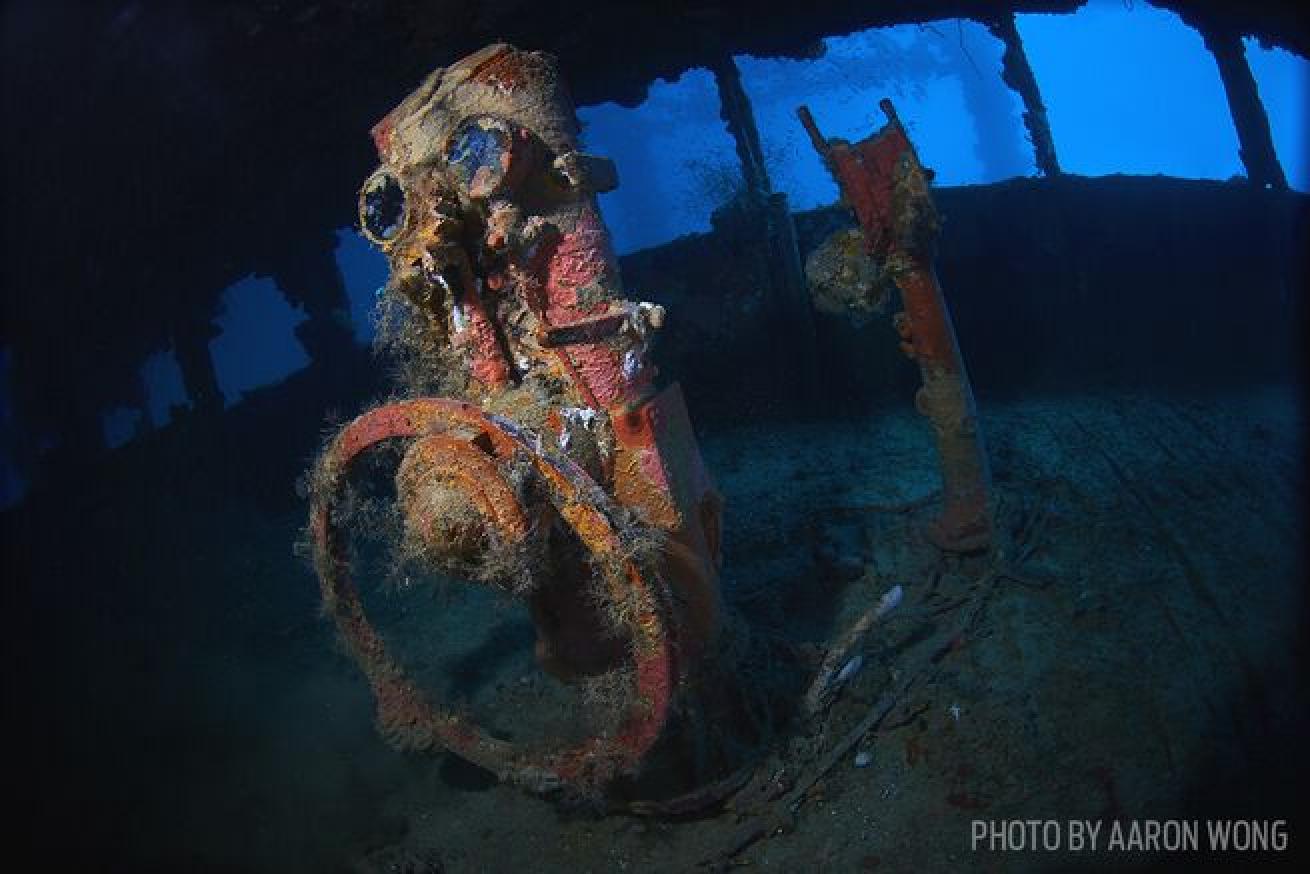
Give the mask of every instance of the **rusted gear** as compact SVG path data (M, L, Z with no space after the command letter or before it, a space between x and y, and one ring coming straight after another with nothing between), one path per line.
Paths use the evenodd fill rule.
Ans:
M566 457L541 448L534 437L468 403L446 399L421 399L388 404L358 417L338 434L321 458L310 520L315 547L314 557L326 608L353 656L367 676L375 694L380 731L398 748L425 750L439 744L507 780L543 792L569 785L579 790L602 786L618 775L633 773L664 727L676 676L669 595L663 583L647 574L621 552L614 504L585 472ZM431 480L460 490L501 537L520 538L528 533L527 518L502 473L512 459L528 459L550 498L552 506L594 559L612 600L632 606L625 612L636 691L614 733L546 754L524 752L514 744L492 737L465 718L428 699L388 653L383 640L367 616L350 574L346 532L340 527L337 509L352 465L372 447L396 438L415 440L410 452L430 456L441 473Z
M529 522L517 500L514 488L501 475L494 458L480 446L466 439L439 433L419 438L406 453L395 478L408 538L436 566L472 562L491 535L506 543L520 543L528 536ZM456 506L463 512L451 512Z

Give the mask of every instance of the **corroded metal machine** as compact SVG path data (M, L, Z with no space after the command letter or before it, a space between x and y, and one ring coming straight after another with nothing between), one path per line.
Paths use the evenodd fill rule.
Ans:
M310 530L325 608L373 688L381 732L400 749L445 748L509 780L541 792L561 787L593 789L636 770L663 730L686 678L716 636L720 615L718 584L721 502L703 466L679 387L657 389L647 343L665 319L661 307L627 301L595 195L618 184L612 164L578 150L576 114L551 57L495 44L432 74L372 131L382 164L359 191L361 229L389 258L390 280L383 294L404 309L402 332L410 374L407 397L371 409L334 434L313 473ZM384 447L400 455L392 480L406 548L431 566L526 601L536 629L536 657L545 671L566 681L622 669L630 675L629 691L613 728L551 750L529 749L494 736L448 705L432 700L389 650L351 577L350 521L345 497L352 472Z

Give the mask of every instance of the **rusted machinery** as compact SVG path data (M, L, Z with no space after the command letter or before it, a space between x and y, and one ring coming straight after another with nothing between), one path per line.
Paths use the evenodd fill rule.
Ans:
M399 749L446 749L510 781L540 792L565 789L593 799L625 777L625 800L652 810L687 811L722 796L751 741L765 739L796 701L771 702L787 681L769 644L724 631L719 589L721 500L707 477L678 385L658 390L648 344L665 319L660 306L627 301L595 196L618 183L612 163L579 151L575 113L551 57L501 44L489 47L432 74L372 130L381 163L359 191L360 228L389 258L390 278L381 298L393 313L387 333L398 347L404 395L360 415L330 438L312 473L309 530L325 608L373 688L380 731ZM373 523L358 511L361 482L379 482L403 560L525 602L536 632L535 659L547 673L569 684L619 677L611 721L584 736L512 741L428 692L389 646L352 578L359 530ZM924 376L918 404L936 426L945 482L945 507L931 534L943 548L965 551L985 546L990 532L986 474L967 381L931 264L930 243L936 227L925 176L895 116L883 133L853 146L823 140L805 112L802 116L856 212L878 276L899 286L907 310L897 323ZM686 768L648 767L658 741L662 760L687 764Z
M635 771L662 731L688 674L715 639L720 616L718 581L721 505L701 459L678 386L657 390L647 339L664 321L661 307L625 301L618 270L594 195L618 184L611 162L580 153L573 107L550 56L495 44L432 74L372 131L382 164L360 189L360 226L390 259L388 296L406 306L404 332L413 371L411 396L437 381L454 397L415 396L373 408L342 428L326 446L313 475L310 532L326 610L373 687L381 732L400 749L445 748L511 781L542 792L564 786L589 791ZM344 500L351 474L369 455L397 445L402 456L393 478L407 548L440 570L499 589L528 603L537 632L536 659L552 675L569 680L621 669L631 674L630 692L616 726L581 741L545 751L501 740L446 704L431 699L390 653L351 578L350 519Z
M855 143L823 137L806 106L797 110L814 146L833 175L862 232L865 250L877 279L898 289L905 309L893 318L904 352L919 365L922 382L915 405L932 423L943 481L943 510L929 527L929 536L940 549L966 553L986 548L991 542L990 478L971 387L933 262L933 248L939 224L929 190L930 173L921 164L889 100L879 102L889 121L880 131Z

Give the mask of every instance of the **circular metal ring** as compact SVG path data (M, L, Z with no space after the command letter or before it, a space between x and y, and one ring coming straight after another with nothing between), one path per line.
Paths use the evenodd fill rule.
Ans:
M675 676L669 595L661 582L648 578L621 550L610 499L589 476L565 456L545 453L532 436L466 402L443 399L420 399L389 404L362 415L340 431L319 461L317 483L311 506L310 526L323 600L346 645L370 681L375 696L380 730L396 747L424 750L439 745L507 780L540 792L570 786L585 790L601 787L617 775L634 773L662 731L668 714ZM628 617L636 692L613 734L588 738L578 746L532 756L514 744L492 737L459 714L431 702L388 653L384 641L369 620L350 574L348 538L333 516L352 464L363 452L385 440L475 430L484 451L494 458L527 457L546 486L555 510L594 558L612 598L636 605Z
M445 143L444 156L451 174L464 188L471 199L484 200L503 195L515 188L525 175L530 162L531 142L526 131L502 119L492 116L474 116L464 120L453 131Z
M387 167L381 167L367 178L360 188L358 199L358 213L361 232L371 241L384 249L389 248L402 233L408 220L409 212L406 193L398 178Z

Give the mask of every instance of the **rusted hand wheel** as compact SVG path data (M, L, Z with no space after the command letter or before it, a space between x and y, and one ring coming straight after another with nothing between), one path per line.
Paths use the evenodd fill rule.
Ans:
M543 792L567 786L586 792L600 788L616 776L633 773L665 727L675 676L668 591L662 582L646 575L620 548L615 507L600 487L568 457L551 453L532 435L465 402L443 399L420 399L389 404L362 415L339 432L319 460L310 515L315 560L326 610L373 688L381 732L399 749L429 749L439 745L507 780ZM468 506L503 539L527 536L530 525L504 473L510 462L526 460L543 484L555 511L585 548L611 599L629 606L623 613L629 635L635 691L615 729L566 748L536 754L494 737L464 717L428 699L387 650L384 641L367 616L349 570L349 537L338 511L352 466L369 448L398 439L412 439L400 476L406 525L421 538L454 538L458 549L468 549L475 533L424 514L423 489L441 488L459 492Z

